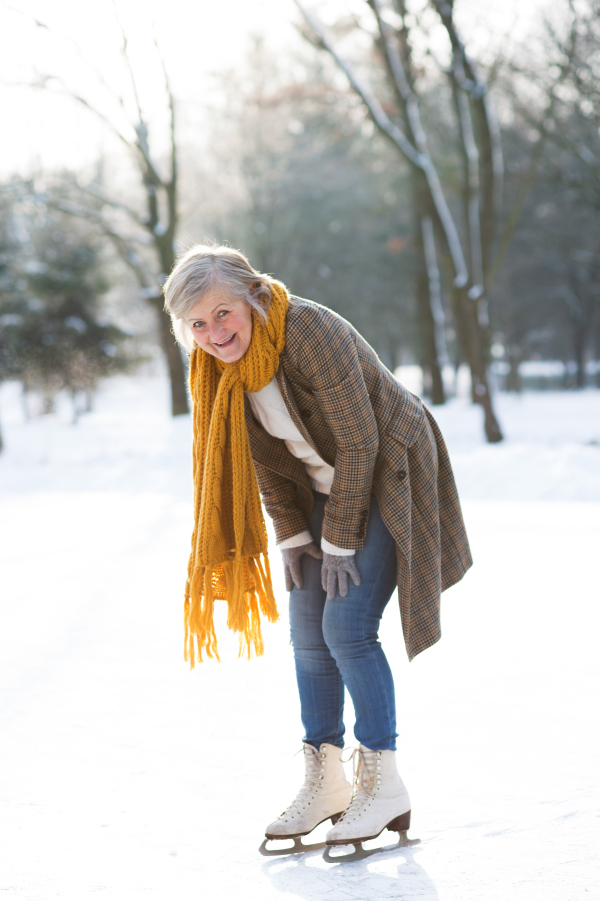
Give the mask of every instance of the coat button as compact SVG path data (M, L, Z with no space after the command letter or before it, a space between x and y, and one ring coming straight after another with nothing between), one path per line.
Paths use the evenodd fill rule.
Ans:
M401 470L399 471L398 471L397 475L400 480L404 480L405 479L407 475L406 471L402 470Z

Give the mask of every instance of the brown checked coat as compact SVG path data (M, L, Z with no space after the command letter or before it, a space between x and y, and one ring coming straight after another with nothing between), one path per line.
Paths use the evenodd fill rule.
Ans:
M325 507L323 537L338 547L360 549L364 547L371 494L377 498L384 523L396 541L398 590L405 643L409 660L440 639L440 593L460 580L472 564L469 546L448 453L436 422L420 400L401 386L351 324L327 308L307 300L291 296L286 326L286 346L280 358L277 380L287 408L302 436L335 471L331 492ZM272 437L257 422L246 397L245 410L251 450L265 508L273 520L278 542L306 530L314 499L304 465L288 451L283 440Z

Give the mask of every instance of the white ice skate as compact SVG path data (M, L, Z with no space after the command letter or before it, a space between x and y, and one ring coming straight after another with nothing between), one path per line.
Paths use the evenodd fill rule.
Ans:
M300 853L325 847L324 842L307 845L302 843L301 838L309 833L325 820L330 819L335 824L350 802L352 794L352 788L346 777L340 757L342 749L327 743L322 743L319 750L307 743L303 744L305 767L305 780L298 794L290 806L272 823L268 826L265 833L266 837L259 849L260 853L266 856ZM294 839L294 846L283 848L267 848L268 840Z
M379 852L417 843L418 839L408 839L407 832L410 826L411 807L408 793L397 771L394 751L388 750L373 751L361 745L354 754L359 756L356 767L355 790L351 803L326 837L326 848L323 858L329 862L359 860ZM362 842L378 837L385 828L399 833L399 841L393 845L367 850L362 847ZM354 852L337 856L330 854L334 846L354 844Z

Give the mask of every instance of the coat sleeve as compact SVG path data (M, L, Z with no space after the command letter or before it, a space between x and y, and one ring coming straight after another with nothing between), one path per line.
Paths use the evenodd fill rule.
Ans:
M260 491L263 503L268 514L273 521L277 544L301 533L309 529L307 516L302 508L299 500L296 482L288 478L260 463L255 460L255 468Z
M301 363L303 376L309 380L316 401L328 426L333 434L336 446L333 483L325 511L322 535L330 543L340 548L359 549L364 548L374 470L379 447L378 427L365 382L356 344L347 322L326 312L320 313L321 321L305 337Z

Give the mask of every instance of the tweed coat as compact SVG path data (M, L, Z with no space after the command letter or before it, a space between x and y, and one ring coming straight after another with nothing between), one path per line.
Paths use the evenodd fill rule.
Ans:
M440 639L440 593L463 578L472 561L449 456L438 425L419 399L405 389L383 365L372 348L348 322L326 307L292 295L286 321L286 343L276 376L286 407L303 437L334 470L333 484L325 509L322 536L340 548L359 549L364 548L371 495L377 497L383 521L396 542L397 578L403 633L409 660ZM314 498L304 464L290 453L283 440L270 436L256 420L246 396L245 413L251 451L264 505L273 522L278 543L307 529Z

